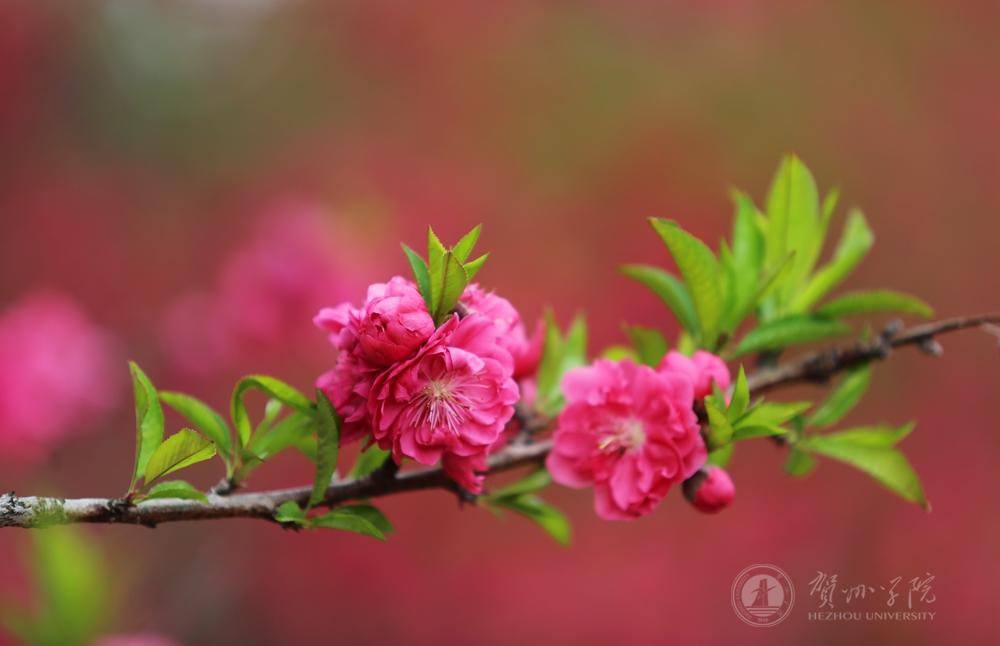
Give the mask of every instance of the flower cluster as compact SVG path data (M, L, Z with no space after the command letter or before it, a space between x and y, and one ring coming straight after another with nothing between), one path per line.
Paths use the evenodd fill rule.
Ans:
M547 467L555 481L570 487L594 487L596 513L604 519L615 520L633 519L649 513L664 497L672 486L691 478L705 464L707 453L694 407L694 402L711 392L714 384L723 389L729 386L729 372L720 358L701 351L690 358L671 351L657 369L625 360L618 362L599 360L592 365L569 371L562 382L567 404L559 418L552 451L547 458Z
M462 295L463 315L454 314L436 328L422 296L413 282L397 276L385 283L371 285L361 308L346 304L322 310L313 321L328 333L339 353L335 368L319 378L317 385L330 399L343 419L342 442L357 441L368 434L399 463L407 457L427 466L440 461L451 477L471 491L481 492L482 477L475 472L484 468L487 455L504 441L503 432L512 415L520 393L515 379L530 376L538 366L541 340L530 340L518 313L507 300L471 284Z

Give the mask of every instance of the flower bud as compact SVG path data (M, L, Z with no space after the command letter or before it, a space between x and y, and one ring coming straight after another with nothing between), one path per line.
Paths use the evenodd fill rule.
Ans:
M715 466L706 466L684 482L682 488L686 499L699 510L706 513L715 513L729 506L733 501L735 494L735 487L728 473L722 468Z

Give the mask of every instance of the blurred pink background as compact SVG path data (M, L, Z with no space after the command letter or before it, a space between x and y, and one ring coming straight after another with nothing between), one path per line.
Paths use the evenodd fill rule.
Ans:
M843 204L863 207L879 241L848 287L891 287L921 295L943 316L998 309L996 241L1000 235L1000 7L987 2L624 2L556 3L185 1L42 2L13 0L0 5L0 312L43 289L67 295L163 388L182 389L224 406L234 379L248 371L274 373L303 388L332 363L333 350L309 321L316 306L362 296L365 284L407 270L399 241L419 246L429 223L450 241L480 221L491 258L479 278L534 319L551 303L563 321L583 309L591 322L593 351L622 340L622 321L678 329L657 300L616 272L621 262L668 262L645 217L671 217L712 242L729 230L729 187L745 188L760 202L782 152L795 151L810 165L822 188L841 186ZM732 510L703 517L673 492L653 516L628 524L597 521L588 494L553 488L547 496L567 510L576 528L572 548L560 548L525 521L457 507L449 493L406 494L384 502L397 531L387 544L332 531L296 534L253 521L88 530L110 554L124 601L114 632L160 632L184 644L352 643L479 644L841 643L852 640L921 644L1000 642L994 581L1000 526L991 474L1000 455L996 401L1000 356L987 334L945 338L946 356L935 361L909 351L876 368L872 391L848 422L919 422L904 444L934 507L930 515L897 499L861 474L828 461L803 481L782 474L783 453L765 441L740 446L731 468L738 494ZM126 487L134 442L125 365L119 357L121 379L104 385L115 409L66 436L45 459L27 462L0 455L0 490L114 497ZM815 622L806 617L819 604L807 585L819 569L848 583L886 584L891 578L936 575L931 622ZM790 618L774 629L750 629L729 608L732 579L751 563L774 563L792 575L799 597ZM27 536L0 532L0 598L29 596L17 558ZM307 462L289 454L254 474L253 487L308 481ZM191 478L206 487L220 476L217 465L202 466Z

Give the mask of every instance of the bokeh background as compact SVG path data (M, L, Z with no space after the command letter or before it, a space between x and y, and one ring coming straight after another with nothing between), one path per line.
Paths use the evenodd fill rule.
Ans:
M480 278L534 319L550 304L564 321L581 309L591 321L593 350L621 340L622 321L678 329L658 301L615 271L623 261L667 262L644 218L664 215L713 242L729 228L728 188L741 186L761 201L782 152L797 151L825 187L841 186L843 204L863 207L877 235L877 245L848 287L891 287L922 295L943 315L998 309L996 241L1000 235L1000 8L989 2L651 2L318 2L213 0L73 2L7 0L0 5L0 309L8 313L38 299L73 309L113 369L94 378L88 410L43 447L0 446L0 490L112 496L126 487L133 439L125 357L138 359L160 387L185 389L223 406L234 379L248 371L272 372L304 388L332 363L333 351L308 321L316 306L359 297L367 283L407 269L398 242L419 246L429 223L450 240L480 221L491 258ZM739 493L735 506L719 516L700 516L674 491L654 515L632 524L598 522L588 494L555 489L550 494L576 524L574 545L561 549L525 521L463 509L445 492L401 495L383 505L399 531L385 544L338 532L299 535L253 521L87 530L109 559L107 577L122 601L109 626L116 632L155 632L185 644L353 643L483 644L840 643L854 639L917 644L997 642L996 549L1000 539L993 472L1000 456L1000 356L987 334L971 333L945 340L946 355L936 361L908 351L878 369L871 393L849 421L920 422L903 446L922 477L934 512L910 507L855 471L828 462L803 481L783 475L781 451L766 441L741 447L731 469ZM891 578L936 575L933 622L820 623L805 616L819 606L807 588L817 570L838 574L844 583L886 584ZM760 631L741 624L728 605L733 577L751 563L776 563L798 584L798 607L782 626ZM0 534L0 597L30 602L22 531ZM308 465L292 454L256 473L253 486L301 483ZM82 346L70 339L51 351L55 366ZM209 465L192 477L206 487L220 475ZM58 394L46 393L33 406L60 408Z

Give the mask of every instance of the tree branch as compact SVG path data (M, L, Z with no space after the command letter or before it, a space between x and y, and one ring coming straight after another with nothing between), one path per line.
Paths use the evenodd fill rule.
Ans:
M208 502L173 499L159 499L130 504L120 499L95 498L85 499L68 499L37 497L18 497L13 492L0 495L0 527L32 528L65 523L115 523L154 526L165 522L230 518L252 518L273 521L276 510L283 503L291 500L303 506L310 497L311 487L306 486L264 492L229 495L208 494ZM912 345L932 354L940 354L935 337L954 331L1000 323L1000 313L947 319L902 330L897 326L890 326L875 340L818 352L788 363L761 369L748 376L748 384L755 395L786 385L805 382L824 383L837 373L858 365L888 358L892 349ZM397 473L380 470L362 479L333 482L327 490L322 504L328 506L411 491L441 489L461 493L460 489L439 467ZM550 421L518 411L523 430L520 438L489 458L487 474L492 474L531 464L541 464L552 447L552 440L533 441L532 435L548 428Z

